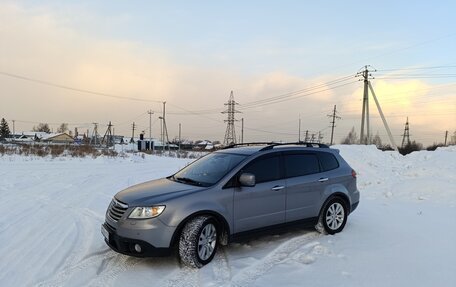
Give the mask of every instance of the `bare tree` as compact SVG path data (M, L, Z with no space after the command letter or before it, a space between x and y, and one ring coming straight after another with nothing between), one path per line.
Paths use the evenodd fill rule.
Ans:
M403 156L404 155L408 154L414 151L419 151L423 149L423 145L420 143L415 142L417 141L413 141L409 143L408 144L401 148L399 148L399 154L400 152Z
M39 123L38 126L32 128L34 129L31 129L35 132L44 132L49 133L51 132L48 124L46 123Z
M343 139L341 143L344 144L355 144L359 142L358 136L356 132L354 127L352 127L352 128L348 135Z
M66 123L62 123L57 130L58 133L65 133L68 129L68 124Z
M450 145L456 145L456 132L455 130L452 137L451 135L451 138Z
M379 148L383 146L382 141L380 137L378 131L374 137L373 137L371 142Z

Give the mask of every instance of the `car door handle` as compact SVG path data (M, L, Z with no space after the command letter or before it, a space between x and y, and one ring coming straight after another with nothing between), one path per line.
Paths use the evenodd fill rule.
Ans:
M321 178L317 181L321 182L325 182L329 180L329 178Z
M276 191L277 191L281 190L285 188L285 186L275 186L271 188L271 190Z

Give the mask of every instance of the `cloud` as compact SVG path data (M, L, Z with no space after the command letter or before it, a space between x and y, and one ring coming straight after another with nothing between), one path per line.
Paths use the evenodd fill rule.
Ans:
M434 85L422 80L373 80L372 85L383 112L394 134L399 138L403 130L406 119L408 116L411 132L417 141L432 142L433 135L437 135L445 130L451 130L455 128L454 123L456 119L456 102L453 95L455 86L450 84ZM362 86L354 91L351 95L347 105L343 109L342 113L361 118L361 103L363 92ZM385 132L374 101L370 94L369 104L370 104L371 125L374 126L374 133L378 130L385 135Z
M245 117L246 127L263 129L273 133L252 132L252 140L265 140L296 139L298 117L302 117L303 129L316 131L328 128L329 121L326 116L335 104L340 104L344 115L360 115L362 88L354 89L353 85L342 89L331 90L325 83L340 76L326 75L314 78L305 78L291 74L287 71L268 71L251 75L242 74L243 65L211 68L203 63L185 64L179 61L182 57L156 45L106 37L97 30L97 22L92 23L93 32L59 18L55 11L45 8L25 8L13 2L0 3L0 54L0 71L21 75L68 86L110 94L156 101L167 101L169 114L167 120L170 135L176 134L178 124L183 122L183 134L188 138L223 139L225 127L223 111L231 90L234 90L235 100L242 105L251 102L278 96L316 86L321 92L299 97L273 105L266 105L244 110L237 118ZM1 76L2 100L0 115L10 119L45 122L69 122L71 127L82 123L99 122L101 126L112 120L118 133L129 134L131 123L135 120L139 130L148 130L149 119L145 113L149 108L155 111L153 133L158 134L159 128L157 120L162 107L161 103L129 101L59 89ZM429 128L452 128L445 117L435 120L438 125L429 125L429 118L420 115L428 113L450 112L449 107L438 102L432 102L432 85L422 81L401 81L389 82L374 79L374 88L386 115L409 115L413 120L413 124ZM402 127L405 117L387 118L394 126ZM18 122L18 130L29 130L33 124ZM85 15L85 27L98 18ZM448 94L443 99L450 99L452 88L438 91ZM348 129L359 120L345 120ZM187 113L209 109L210 112ZM376 108L371 100L371 110Z
M219 108L220 112L225 108L223 104L227 101L231 90L235 90L235 98L240 104L275 96L307 87L316 83L282 72L274 72L245 78L236 71L223 69L211 69L174 63L172 55L158 47L133 42L106 39L82 32L61 21L48 10L26 10L15 4L0 4L0 37L7 40L0 48L0 53L5 56L0 59L0 70L63 85L110 94L151 100L168 101L168 111L181 112L188 110L201 110ZM128 101L63 90L10 78L0 77L5 92L4 101L10 108L0 111L11 119L21 119L34 121L82 123L103 122L125 122L138 116L150 108L159 113L161 109L161 104ZM287 110L287 115L297 119L299 113L307 112L300 105L306 100L307 107L329 102L334 94L329 91L320 94L294 100L269 108L263 114L241 115L250 118L249 125L256 126L265 122L261 117L282 118L282 111ZM211 126L214 137L223 137L225 115L216 111L214 114L197 116L191 113L185 116L169 116L168 126L172 129L179 122L185 122L188 130L192 129L195 134L201 133L198 129ZM140 129L146 129L147 117L139 119ZM118 127L118 131L128 134L129 124Z

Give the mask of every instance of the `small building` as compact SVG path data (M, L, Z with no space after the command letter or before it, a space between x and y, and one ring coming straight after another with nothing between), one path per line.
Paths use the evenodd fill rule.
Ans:
M59 144L70 144L74 143L74 138L69 135L66 133L50 133L52 134L47 134L47 135L41 138L41 140L42 142Z

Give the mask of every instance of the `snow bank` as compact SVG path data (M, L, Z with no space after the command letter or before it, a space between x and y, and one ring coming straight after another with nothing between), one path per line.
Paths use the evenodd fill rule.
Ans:
M284 234L266 236L220 249L213 262L199 270L182 268L175 257L140 259L117 254L106 246L100 233L100 225L104 220L104 213L113 195L118 191L133 184L169 175L188 164L191 160L150 156L143 157L134 155L124 158L29 158L17 156L0 157L0 207L3 212L0 222L0 281L2 286L128 286L137 285L178 286L427 286L453 286L456 281L456 266L453 259L456 254L456 147L441 148L433 152L422 151L403 156L393 152L380 152L372 146L335 146L358 173L358 184L362 197L359 208L351 215L344 231L334 236L323 236L312 230L294 229Z
M341 154L347 161L358 173L358 187L363 191L363 196L368 198L387 197L396 197L407 200L430 200L438 202L445 202L449 201L453 206L456 202L456 147L452 146L451 147L439 148L435 151L424 151L416 152L403 156L396 152L390 151L383 152L379 150L374 146L349 146L339 145L333 147L339 149Z

